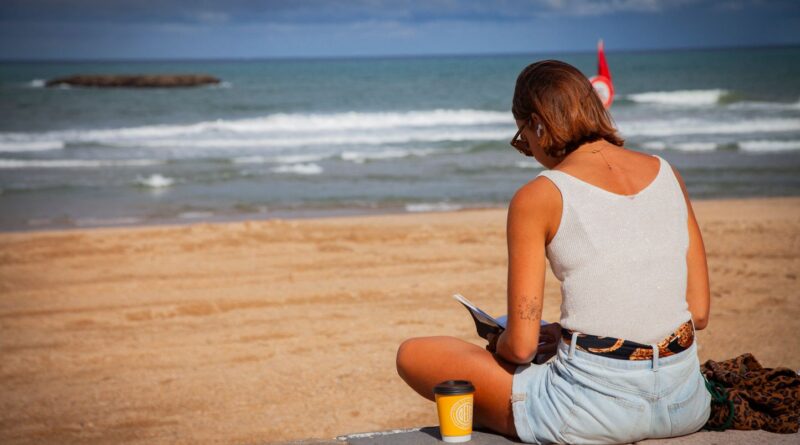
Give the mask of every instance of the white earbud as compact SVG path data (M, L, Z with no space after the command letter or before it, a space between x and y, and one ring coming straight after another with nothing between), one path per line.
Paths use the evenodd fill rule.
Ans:
M541 137L542 136L542 132L543 128L541 124L538 124L536 131L537 137Z

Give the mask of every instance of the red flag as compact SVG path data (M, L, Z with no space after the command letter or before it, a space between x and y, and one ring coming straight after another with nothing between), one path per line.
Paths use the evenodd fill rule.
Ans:
M604 53L604 45L602 39L598 41L598 74L590 79L591 83L602 102L605 108L609 108L613 102L614 90L610 72Z
M609 70L604 51L604 44L602 38L598 42L598 75L606 77L609 81L613 80Z

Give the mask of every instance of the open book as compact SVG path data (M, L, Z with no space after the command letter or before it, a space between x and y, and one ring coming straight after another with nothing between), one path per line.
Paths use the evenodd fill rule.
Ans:
M503 316L495 318L491 316L476 306L466 298L460 294L456 294L452 296L467 308L475 323L477 332L480 337L487 339L488 333L499 333L507 328L507 316ZM542 319L539 324L544 325L549 324ZM538 345L542 345L546 343L540 341Z

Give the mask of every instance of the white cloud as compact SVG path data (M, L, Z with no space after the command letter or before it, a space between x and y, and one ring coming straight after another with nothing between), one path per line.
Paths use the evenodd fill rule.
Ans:
M542 0L543 5L550 7L549 14L558 15L567 15L584 16L609 14L617 12L634 12L647 13L658 12L671 7L680 6L697 0Z

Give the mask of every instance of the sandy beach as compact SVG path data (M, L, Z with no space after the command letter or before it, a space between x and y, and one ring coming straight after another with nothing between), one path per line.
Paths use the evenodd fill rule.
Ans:
M481 345L469 315L450 295L459 291L494 315L505 313L506 267L505 208L457 212L89 230L0 234L0 441L4 443L142 443L259 443L300 438L327 438L346 433L437 424L433 404L413 393L395 373L395 352L400 341L411 336L452 335ZM766 366L800 368L800 197L694 201L707 249L712 296L709 328L699 333L700 359L722 360L750 351ZM558 320L560 299L559 283L548 269L544 318Z

